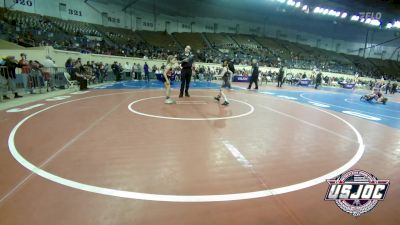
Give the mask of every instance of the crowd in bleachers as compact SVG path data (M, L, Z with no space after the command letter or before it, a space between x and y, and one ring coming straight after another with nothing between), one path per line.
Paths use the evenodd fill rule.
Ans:
M309 69L318 68L324 71L352 74L358 73L362 76L394 78L400 71L400 66L388 67L382 60L368 59L356 56L350 56L282 40L262 37L254 37L249 35L215 34L185 33L175 33L171 35L160 32L134 32L128 29L108 27L74 21L69 21L27 13L2 9L3 13L0 17L0 26L3 36L8 35L7 39L24 46L36 46L51 45L57 49L77 51L84 53L91 53L142 57L150 59L166 59L167 55L178 52L180 46L191 45L201 62L219 62L228 57L234 60L235 64L249 65L252 58L257 58L261 66L265 65L274 67L282 63L290 68Z
M251 35L183 33L175 33L171 35L165 32L151 32L147 31L135 32L128 29L109 27L81 22L65 20L16 11L11 11L1 8L0 23L0 38L9 40L25 47L42 46L50 45L57 49L76 51L83 53L90 53L137 57L148 59L166 59L168 55L178 54L183 45L191 45L196 56L196 60L201 62L218 63L227 58L232 59L236 65L250 65L252 59L257 59L260 66L276 67L283 65L288 68L294 68L312 70L317 68L325 72L332 72L352 74L358 74L362 76L391 79L399 79L400 69L399 62L375 59L367 59L356 56L340 54L308 46L272 38L249 36ZM143 65L109 65L98 62L88 62L84 65L79 60L71 60L66 67L74 79L84 79L90 82L101 82L107 78L108 71L113 73L116 78L120 73L127 74L127 66L131 67L130 71L143 71ZM21 56L26 58L20 60L16 65L22 68L22 73L28 75L24 79L24 89L29 92L35 89L42 89L41 85L45 83L50 90L54 88L53 75L45 68L57 66L51 64L51 58L47 62L27 61L26 56ZM218 72L208 68L200 67L198 72L197 79L207 79ZM133 72L133 79L141 78L137 72ZM264 77L270 77L273 81L274 73L268 75L264 73ZM161 71L161 69L150 67L150 71ZM10 58L2 60L9 63L14 60ZM250 71L241 71L241 74L246 75Z

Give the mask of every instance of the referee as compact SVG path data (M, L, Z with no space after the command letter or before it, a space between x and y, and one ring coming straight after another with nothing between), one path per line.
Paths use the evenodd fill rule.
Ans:
M251 89L253 83L255 83L255 90L258 90L258 81L259 71L259 67L256 59L253 59L252 62L252 71L249 85L247 89Z
M193 65L194 58L191 52L191 47L186 45L184 54L180 57L181 61L181 68L182 66L181 73L181 84L180 93L179 97L182 98L183 97L183 93L185 90L185 95L186 97L190 97L188 90L189 90L189 85L191 80Z

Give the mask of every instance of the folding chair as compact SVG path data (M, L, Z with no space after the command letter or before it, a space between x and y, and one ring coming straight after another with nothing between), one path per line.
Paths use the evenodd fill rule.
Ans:
M72 88L76 87L76 89L80 89L79 88L78 84L79 85L78 81L74 80L71 80L71 76L68 72L64 72L64 76L67 82L67 84L68 88Z

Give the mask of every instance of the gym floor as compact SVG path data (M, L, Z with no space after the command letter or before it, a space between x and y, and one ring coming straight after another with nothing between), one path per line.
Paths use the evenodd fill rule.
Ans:
M164 105L163 83L126 81L108 84L82 92L67 92L0 111L0 224L9 225L132 224L189 224L193 225L216 224L293 224L316 225L323 224L398 225L400 220L400 175L400 101L398 94L390 98L387 105L366 103L359 100L364 92L332 88L315 89L285 86L279 89L270 84L255 91L246 90L244 84L236 84L232 90L225 91L230 101L230 106L223 106L214 100L219 84L193 81L190 98L177 98L179 82L173 85L173 95L178 104ZM389 179L391 184L385 200L380 202L373 210L359 217L354 217L338 208L334 202L324 200L328 187L327 180L351 169L361 169L371 173L380 179Z

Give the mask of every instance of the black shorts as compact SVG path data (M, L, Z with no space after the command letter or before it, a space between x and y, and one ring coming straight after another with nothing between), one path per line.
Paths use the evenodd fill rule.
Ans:
M161 79L164 84L166 81L166 80L164 76L163 75ZM171 81L171 77L167 77L168 80Z

